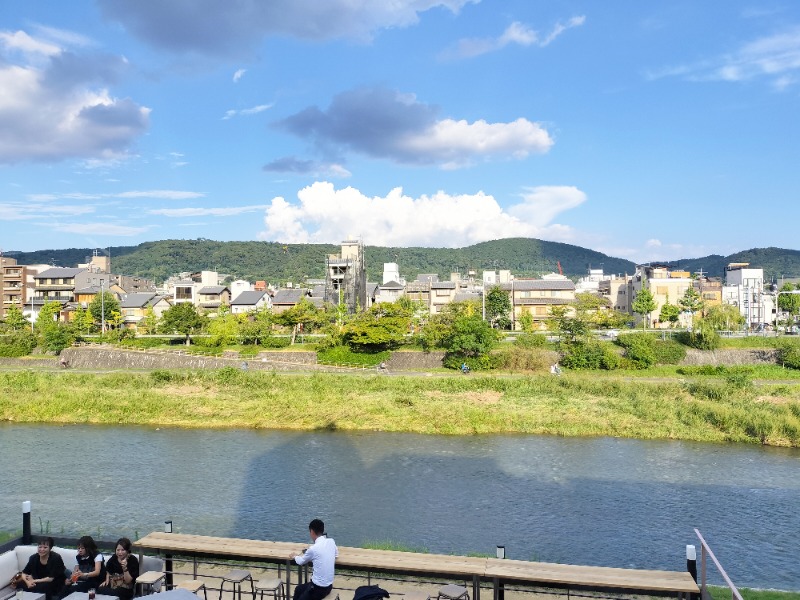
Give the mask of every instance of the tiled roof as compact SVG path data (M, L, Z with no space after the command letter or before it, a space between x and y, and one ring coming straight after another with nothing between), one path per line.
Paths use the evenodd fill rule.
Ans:
M266 293L265 291L242 291L235 299L231 301L231 305L254 306L265 297Z
M213 294L221 294L229 288L222 286L205 286L199 290L198 294L204 294L208 295Z
M69 268L53 267L37 274L34 278L72 278L82 272L86 271L86 269L80 268Z
M303 297L307 296L307 290L303 289L281 289L276 291L273 300L273 304L297 304Z
M522 291L545 290L575 290L575 284L569 280L540 280L516 280L511 283L500 284L500 288L505 291Z
M143 292L141 293L135 293L127 294L120 302L120 308L141 308L145 306L150 305L151 301L157 294L150 292Z

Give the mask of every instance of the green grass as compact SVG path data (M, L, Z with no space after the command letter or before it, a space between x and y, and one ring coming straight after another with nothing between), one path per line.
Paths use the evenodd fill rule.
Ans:
M362 542L361 547L366 549L377 550L395 551L417 553L429 553L428 549L424 547L420 547L410 546L390 540L366 540Z
M603 378L593 373L518 377L481 376L417 377L327 374L285 374L229 368L205 371L154 371L150 373L119 372L100 374L72 371L41 372L27 371L0 372L0 420L18 422L125 424L156 426L412 432L431 434L521 433L572 436L614 436L647 439L677 439L722 442L738 442L800 447L800 386L788 385L751 386L712 377L683 383L677 379L648 381L631 378Z
M744 588L738 588L744 600L800 600L800 592L781 591L769 590L759 590ZM714 600L731 600L732 596L730 589L726 587L708 586L709 591Z

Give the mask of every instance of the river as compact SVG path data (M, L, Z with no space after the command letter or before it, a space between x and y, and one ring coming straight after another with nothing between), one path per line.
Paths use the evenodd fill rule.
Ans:
M496 545L505 545L508 558L606 566L685 570L685 545L697 542L692 529L698 527L738 586L800 590L800 450L724 444L596 438L565 438L524 435L426 436L416 434L159 429L138 427L66 426L0 424L0 531L21 529L20 502L32 500L34 534L48 523L52 534L89 534L105 539L158 531L169 518L178 532L249 538L305 541L309 519L320 516L339 545L360 545L367 541L385 540L442 553L493 552Z

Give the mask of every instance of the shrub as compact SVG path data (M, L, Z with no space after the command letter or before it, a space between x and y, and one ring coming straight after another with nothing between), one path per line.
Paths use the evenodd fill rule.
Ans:
M34 335L28 331L17 331L0 337L0 357L19 357L28 355L32 352L36 345L36 339Z
M486 354L476 357L465 357L458 354L448 353L443 360L443 367L453 369L459 370L464 362L466 363L470 370L475 371L486 370L490 370L498 367L499 363L498 355L492 354Z
M270 336L262 339L261 338L260 345L261 348L266 348L277 349L289 347L291 343L291 339L287 337L278 337Z
M778 349L778 359L784 366L794 369L800 369L800 344L792 341L787 341L781 343Z
M678 364L686 357L686 348L684 345L672 340L656 340L654 346L654 351L656 364Z
M536 333L522 333L515 339L514 345L521 348L530 349L543 348L546 344L547 340L545 335Z
M499 351L495 354L495 358L498 368L511 370L534 371L547 371L552 363L555 362L554 352L540 348L534 348L520 347L515 345Z
M721 344L721 338L717 332L709 329L702 329L689 332L680 332L677 337L679 342L687 346L702 350L713 350L718 348Z
M390 355L390 351L382 351L373 353L357 352L353 351L347 346L336 346L334 347L317 351L318 362L325 364L329 364L351 366L375 366L389 359Z
M618 368L620 364L620 357L613 350L610 346L593 341L587 342L578 341L565 344L563 354L560 362L565 367L572 369L598 369L613 370Z
M645 369L651 367L656 363L655 340L652 335L641 333L634 333L619 336L616 341L617 344L625 349L625 357L638 369Z

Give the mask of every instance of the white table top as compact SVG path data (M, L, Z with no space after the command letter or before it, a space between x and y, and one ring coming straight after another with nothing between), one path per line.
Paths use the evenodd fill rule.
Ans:
M21 596L22 596L20 600L44 600L46 594L35 592L22 591ZM18 590L15 597L11 597L19 599L20 591Z
M73 592L63 600L88 600L88 592ZM118 596L105 595L99 594L95 594L95 600L119 600Z

